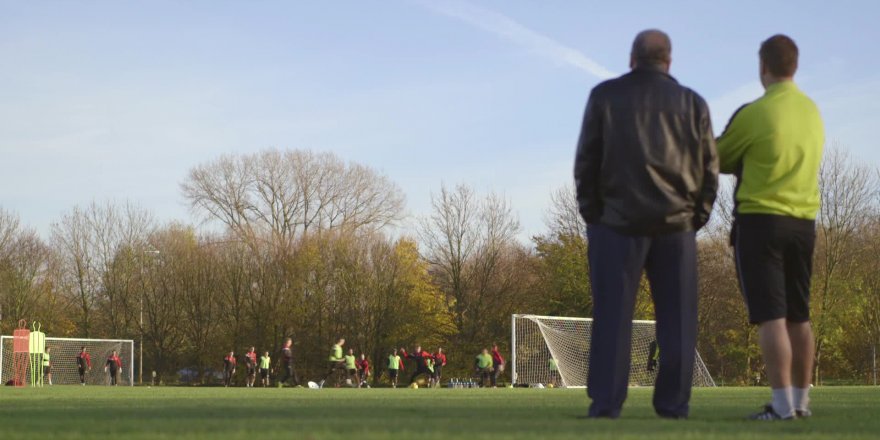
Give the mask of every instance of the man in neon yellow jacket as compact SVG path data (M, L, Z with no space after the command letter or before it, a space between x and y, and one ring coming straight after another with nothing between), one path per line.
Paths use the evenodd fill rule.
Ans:
M759 341L772 391L772 403L750 418L758 420L776 420L810 416L808 395L814 356L814 340L810 324L809 305L810 282L815 234L815 220L820 203L818 177L824 141L824 128L817 106L794 83L793 78L798 66L798 48L792 39L783 35L776 35L763 42L760 49L760 72L765 94L754 102L742 107L735 113L717 144L721 172L736 175L735 220L731 236L741 288L747 304L750 322L758 325Z

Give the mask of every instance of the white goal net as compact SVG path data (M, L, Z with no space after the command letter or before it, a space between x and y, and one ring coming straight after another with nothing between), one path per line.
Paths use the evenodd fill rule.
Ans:
M134 369L134 353L132 340L86 339L45 337L46 348L50 350L50 359L53 384L80 384L80 379L78 369L77 356L83 346L90 355L92 367L85 375L86 384L95 385L106 385L110 383L110 376L103 370L108 358L115 349L122 362L122 367L118 373L118 385L133 385ZM0 336L0 380L4 385L13 378L13 336ZM26 377L30 377L29 370ZM49 384L44 380L44 385Z
M592 318L555 317L518 314L512 316L512 374L514 383L521 385L556 383L555 385L565 387L585 387L587 380ZM657 368L649 368L649 359L655 339L655 321L633 321L631 353L630 386L654 386ZM716 386L698 352L695 357L694 375L693 382L694 386Z

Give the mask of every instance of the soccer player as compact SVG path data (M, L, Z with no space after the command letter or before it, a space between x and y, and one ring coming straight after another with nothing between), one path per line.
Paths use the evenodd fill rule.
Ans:
M819 173L825 139L823 122L817 106L794 82L799 56L798 47L792 39L784 35L774 35L762 43L759 52L760 80L766 91L762 97L735 112L717 143L721 172L735 174L737 178L733 227L731 237L741 289L747 306L750 323L758 326L758 338L772 392L772 402L750 417L755 420L777 420L811 416L808 393L812 378L815 348L809 310L810 287L815 239L815 220L820 206ZM665 355L661 357L661 375Z
M428 371L428 387L433 387L434 383L434 379L435 371L434 369L435 365L435 360L431 356L426 359L426 367Z
M223 359L224 365L224 386L227 387L231 386L233 376L236 370L236 366L237 362L233 351L230 351L228 355Z
M85 386L85 376L86 372L91 370L91 359L90 355L87 351L85 346L81 346L81 352L77 356L76 360L79 374L81 382L81 385Z
M47 347L43 356L43 369L48 385L52 385L51 363L50 360L50 351L51 349Z
M558 363L556 359L551 356L548 362L549 376L549 384L554 387L558 386L559 375L558 372Z
M417 377L421 375L426 375L430 379L433 374L428 370L427 363L427 359L432 359L432 355L425 351L423 351L421 345L416 345L415 351L408 354L404 348L400 348L400 352L404 358L413 359L416 363L416 369L411 376L409 383L410 384L414 383Z
M434 382L435 386L439 386L442 376L442 368L447 364L447 359L445 354L442 348L438 347L437 352L433 356L435 360L434 371Z
M318 384L322 389L327 378L337 370L345 370L345 359L343 355L343 346L345 342L345 338L341 338L332 346L331 353L328 359L329 367L328 371L320 381ZM336 386L340 385L337 380Z
M493 371L491 383L493 388L497 386L497 381L499 377L503 372L505 368L505 360L502 356L500 352L496 343L493 343L492 353L493 363Z
M398 375L399 371L404 369L403 359L398 355L398 351L395 349L388 357L388 363L387 365L389 380L392 386L392 388L396 388L398 381Z
M247 374L246 381L246 387L253 387L256 379L257 360L257 356L255 352L255 347L251 346L249 350L245 355L245 361Z
M481 353L476 356L475 361L475 371L480 380L480 386L485 388L487 381L491 379L492 373L493 359L488 350L484 348Z
M268 351L266 351L263 356L260 357L259 365L260 369L260 376L263 387L269 387L269 379L271 360L270 356Z
M280 360L283 373L282 377L279 383L278 382L279 387L283 386L288 380L292 380L292 386L296 386L299 385L298 377L294 367L292 349L292 339L287 337L280 352L281 353Z
M648 358L646 368L648 372L654 372L656 368L659 358L659 349L656 339L649 344L648 353Z
M369 388L367 381L370 374L370 364L366 357L364 353L362 353L359 360L357 361L357 365L359 381L358 387L365 387Z
M358 374L357 359L355 355L353 349L349 349L347 354L344 356L344 360L347 377L346 381L349 386L353 387L357 386Z
M573 168L579 212L587 225L589 270L593 309L587 388L591 401L588 417L618 419L627 396L631 363L632 315L643 272L649 281L656 319L656 336L663 350L654 389L653 406L659 417L674 419L688 418L697 332L697 255L696 232L708 222L717 190L718 163L709 110L705 100L670 75L672 42L666 33L655 29L641 31L634 39L630 54L631 71L593 87L586 105Z
M108 357L104 367L104 371L109 373L110 381L110 386L116 386L118 382L118 374L122 367L122 363L120 358L117 353L114 349L109 357Z

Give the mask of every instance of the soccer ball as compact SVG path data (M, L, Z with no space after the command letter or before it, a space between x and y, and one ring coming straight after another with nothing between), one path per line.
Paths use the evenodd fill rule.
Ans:
M414 389L418 389L419 388L418 384L414 382L410 386L410 388Z
M554 388L554 385L551 383L546 386L549 388Z

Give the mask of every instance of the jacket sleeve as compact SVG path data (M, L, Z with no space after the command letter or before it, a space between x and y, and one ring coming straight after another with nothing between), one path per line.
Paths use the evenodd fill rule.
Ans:
M603 135L602 130L603 124L601 111L597 96L596 89L593 89L586 105L574 163L574 174L575 186L580 213L586 223L590 224L598 222L602 214L603 208L599 189L600 173L602 158Z
M733 113L723 133L717 140L717 147L720 164L720 172L727 174L735 173L739 169L750 142L747 136L747 131L744 126L742 111L749 106L747 104L742 106Z
M695 205L694 225L697 231L708 223L717 193L718 186L719 161L712 127L710 113L707 104L700 97L699 104L700 153L702 160L702 181L699 195Z

